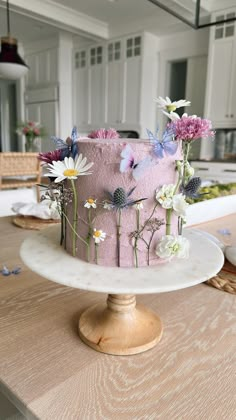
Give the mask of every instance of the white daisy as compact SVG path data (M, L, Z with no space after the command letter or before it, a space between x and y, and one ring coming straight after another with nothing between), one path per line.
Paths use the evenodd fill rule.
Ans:
M94 162L88 163L86 166L87 159L85 156L83 159L82 153L76 156L75 160L71 157L67 157L62 161L53 161L52 164L48 164L49 169L50 173L44 175L46 176L53 177L57 178L55 180L56 183L63 181L65 179L77 179L78 176L89 175L92 173L87 171L93 166Z
M168 97L165 99L160 96L157 98L153 100L158 103L158 107L162 109L164 114L168 116L172 121L180 118L178 114L178 113L175 112L177 108L186 107L186 106L190 106L191 102L189 101L184 100L174 101L172 102L170 98Z
M132 206L137 210L139 210L143 209L143 204L140 200L140 202L138 202Z
M104 200L103 207L104 209L109 210L109 211L113 209L113 205L112 204L105 201Z
M90 198L88 198L85 202L84 207L90 209L91 207L95 209L97 208L96 201L96 199Z
M95 241L95 244L98 244L106 238L106 233L101 230L96 230L98 229L94 228L93 237Z

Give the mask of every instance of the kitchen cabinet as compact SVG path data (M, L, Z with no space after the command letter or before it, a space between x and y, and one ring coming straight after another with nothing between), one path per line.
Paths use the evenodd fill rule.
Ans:
M228 162L219 162L199 161L191 161L191 165L195 170L194 176L199 176L202 180L206 180L215 182L220 183L225 183L236 182L236 163Z
M217 25L211 28L209 52L208 71L207 81L206 104L205 114L207 118L211 119L213 124L214 128L234 128L236 125L236 83L235 79L236 67L236 32L235 21L234 21ZM235 17L236 13L235 9L229 9L223 12L219 12L215 15L215 19L218 20Z
M31 91L27 91L25 97L25 101L26 103L25 108L26 116L26 120L39 122L44 126L46 134L45 138L42 138L39 145L39 151L46 152L53 149L53 145L52 143L51 136L57 135L58 127L58 91L56 87L54 88L42 89Z
M33 53L26 55L26 61L29 66L30 70L26 77L26 86L28 89L37 87L45 85L55 84L58 80L58 75L57 71L58 67L57 58L57 48L51 48L46 50Z
M157 38L150 34L144 33L112 40L106 43L81 50L76 50L74 54L74 101L74 121L80 132L85 133L100 127L113 127L118 130L135 130L141 135L146 135L146 128L155 129L155 105L153 99L155 95L157 74L156 67L156 43Z

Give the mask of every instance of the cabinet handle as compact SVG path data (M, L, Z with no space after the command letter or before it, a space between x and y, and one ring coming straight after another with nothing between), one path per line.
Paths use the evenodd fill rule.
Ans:
M236 170L232 169L224 169L223 172L228 172L235 173L236 171Z
M224 116L227 118L230 116L227 114Z
M234 114L231 114L230 117L233 118L234 116Z
M204 168L200 167L199 169L199 167L195 167L196 170L201 171L207 171L210 169L208 168Z

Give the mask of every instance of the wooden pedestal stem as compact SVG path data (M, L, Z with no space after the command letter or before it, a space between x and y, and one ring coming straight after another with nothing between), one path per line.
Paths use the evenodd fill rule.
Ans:
M83 312L79 320L79 336L87 345L100 352L116 355L129 355L143 352L155 346L159 341L162 335L162 326L160 318L154 313L142 305L136 305L136 299L134 295L127 295L109 294L107 300L107 305L103 304L97 304L88 309Z

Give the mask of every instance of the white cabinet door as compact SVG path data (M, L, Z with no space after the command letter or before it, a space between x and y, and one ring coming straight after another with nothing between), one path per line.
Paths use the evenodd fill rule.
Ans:
M97 126L99 128L103 127L105 122L105 80L104 69L102 65L97 65L89 69L89 110L90 108L89 117L89 122L93 125Z
M124 85L124 92L125 96L123 112L123 122L130 124L135 125L139 124L140 116L140 106L141 106L140 102L141 80L141 61L140 57L129 58L125 63L124 80L125 87Z
M122 60L118 62L113 62L108 64L106 70L107 92L107 106L106 104L107 109L106 122L111 125L114 124L118 124L122 122L123 92L124 67Z
M219 24L218 24L211 28L210 39L207 83L206 102L206 107L205 112L207 117L212 120L214 128L234 128L236 125L236 111L235 109L236 101L235 97L236 93L235 73L236 69L236 28L235 21ZM235 9L226 9L215 13L214 20L219 20L234 18L236 15Z
M225 39L220 41L216 42L213 48L212 60L214 64L212 68L211 77L211 86L209 99L210 103L210 107L208 113L209 118L213 121L214 125L215 126L228 123L231 113L229 99L230 99L231 87L230 85L233 61L234 49L234 41L231 39L227 40Z
M40 87L44 85L54 84L58 82L58 61L57 56L58 52L56 48L50 49L26 56L26 60L29 67L29 71L26 77L26 86L29 88L34 88L40 86Z
M88 72L88 68L80 68L75 70L74 75L74 120L76 125L81 126L88 125L89 121L88 108L88 79L89 81Z

